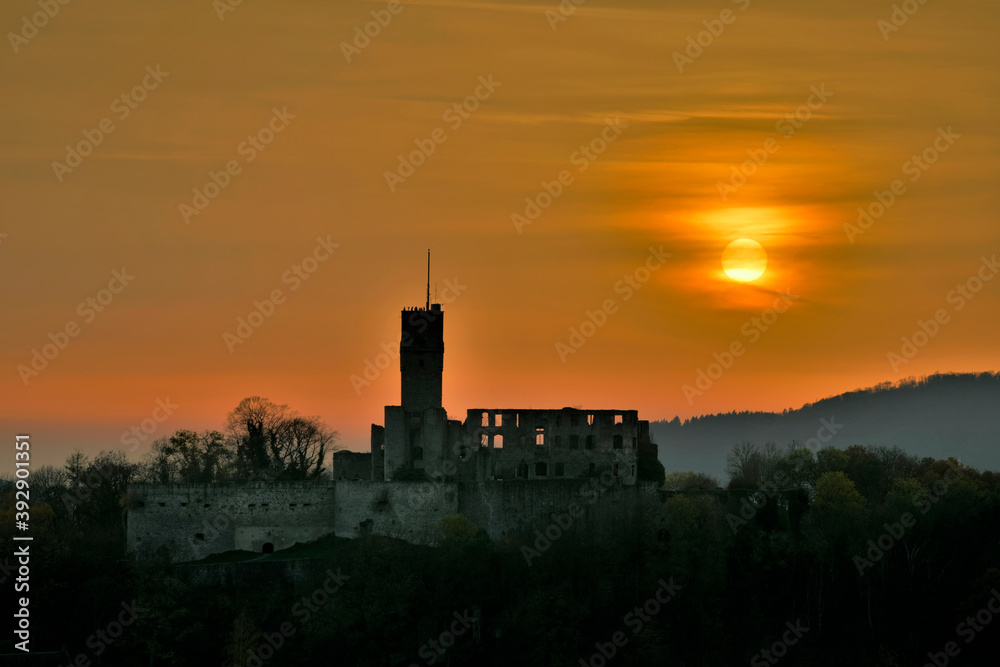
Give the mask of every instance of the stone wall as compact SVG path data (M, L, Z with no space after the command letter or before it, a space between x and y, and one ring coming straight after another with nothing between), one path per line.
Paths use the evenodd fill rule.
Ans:
M268 544L276 551L332 533L350 539L366 532L432 545L439 537L440 520L459 513L483 529L495 540L513 536L521 529L545 526L552 522L552 513L567 513L574 504L588 517L595 508L607 509L632 502L641 495L650 495L651 488L628 485L609 471L590 479L536 480L493 480L472 471L440 482L371 481L303 482L258 482L202 485L134 485L129 488L128 545L139 557L148 557L164 546L172 561L191 561L235 549L261 553ZM484 469L488 464L489 456L477 457Z
M333 475L335 480L372 480L372 454L368 452L355 452L344 450L333 453Z
M437 537L440 521L443 517L460 513L458 484L446 482L338 482L335 491L336 501L335 516L336 534L341 537L355 537L365 530L375 534L395 537L419 544L433 543Z
M460 511L468 519L485 530L495 540L513 536L520 530L535 527L544 527L552 522L552 514L567 513L574 505L583 516L589 516L594 507L608 507L637 498L636 487L623 485L621 479L606 475L585 480L550 480L546 481L520 480L462 482L460 498Z
M245 483L207 484L133 485L128 488L127 544L140 557L148 556L161 547L167 547L172 561L197 560L211 554L237 549L260 552L268 542L276 550L315 539L334 531L334 484L329 482L249 482Z
M189 561L231 550L241 550L262 553L266 544L278 550L334 533L342 537L355 537L363 531L395 537L416 543L431 543L436 539L441 518L459 513L457 483L341 481L337 482L258 482L219 484L134 485L129 487L127 533L128 548L140 557L148 557L164 546L173 561Z
M637 452L643 428L648 423L638 420L637 410L581 410L565 408L559 410L513 409L468 409L464 427L470 448L490 454L492 460L488 478L505 480L526 479L553 480L592 477L608 471L628 486L637 482Z

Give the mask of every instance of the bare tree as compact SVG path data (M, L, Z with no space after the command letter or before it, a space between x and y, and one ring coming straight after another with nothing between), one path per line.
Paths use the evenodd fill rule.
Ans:
M227 465L233 457L233 453L229 448L223 434L217 431L206 431L200 434L189 430L179 430L170 436L157 439L153 444L149 459L145 466L144 476L148 481L156 483L203 483L225 481L227 474Z
M327 455L334 450L338 433L331 430L318 416L302 417L283 404L276 404L265 398L253 396L244 399L227 417L227 426L235 455L236 476L246 479L272 478L289 479L315 479L322 475Z
M279 405L259 396L253 396L243 399L227 417L227 426L230 436L234 441L238 474L249 479L264 475L273 468L273 459L278 449L279 434L289 410L287 405Z
M338 433L330 430L318 417L292 417L284 422L284 434L285 445L283 453L283 463L285 471L294 471L294 475L308 478L316 478L322 474L326 455L335 445Z
M727 464L726 471L731 481L737 479L747 478L751 468L753 467L753 459L758 456L756 444L750 441L743 441L735 446L727 456Z
M763 448L758 448L753 442L745 441L737 445L733 449L727 456L727 473L730 478L730 483L739 480L753 484L757 484L772 477L776 465L782 456L777 445L772 441L766 442Z

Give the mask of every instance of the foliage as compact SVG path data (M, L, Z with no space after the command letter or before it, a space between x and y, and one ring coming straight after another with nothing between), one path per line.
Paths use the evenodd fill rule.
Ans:
M917 459L875 446L813 452L796 446L783 451L745 447L737 456L740 471L725 490L695 473L671 473L659 498L587 506L585 515L559 531L529 564L522 554L525 545L537 550L548 521L494 543L468 518L459 514L441 520L439 545L428 547L370 535L351 540L331 537L278 552L265 560L239 552L214 557L218 581L237 581L242 567L256 573L249 585L194 586L192 576L207 565L169 565L164 559L136 562L124 554L123 500L128 482L144 472L117 454L71 455L64 470L39 468L31 565L33 647L59 647L101 665L240 665L287 621L296 629L264 663L269 667L345 664L369 666L424 664L471 665L561 665L585 663L619 631L626 636L614 663L635 666L748 664L798 620L810 630L781 663L791 665L916 665L957 638L955 625L982 610L1000 584L1000 475L977 471L952 460ZM183 432L168 457L172 473L195 479L205 473L205 444L219 441L210 434ZM123 601L137 604L143 612L102 655L96 656L87 639L118 617ZM1000 636L989 627L961 646L963 664L993 664ZM291 611L315 596L328 572L343 572L349 578L305 619ZM10 481L0 481L0 543L11 550L13 495ZM654 612L645 606L664 582L680 585L678 594ZM468 619L467 631L441 642L458 618ZM638 631L636 608L646 615Z
M304 417L284 405L278 405L265 398L253 396L243 399L227 416L227 432L179 430L173 434L156 440L139 474L141 481L152 483L206 483L254 480L312 480L322 478L327 469L327 460L337 448L338 433L332 430L318 417Z
M713 477L704 473L697 473L689 471L674 472L665 476L661 489L665 491L680 491L684 492L695 491L713 491L720 487L717 480Z

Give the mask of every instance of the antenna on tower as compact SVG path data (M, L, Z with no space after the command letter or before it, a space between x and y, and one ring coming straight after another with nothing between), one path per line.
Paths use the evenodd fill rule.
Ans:
M430 304L430 249L428 249L427 264L427 296L426 309L429 310Z

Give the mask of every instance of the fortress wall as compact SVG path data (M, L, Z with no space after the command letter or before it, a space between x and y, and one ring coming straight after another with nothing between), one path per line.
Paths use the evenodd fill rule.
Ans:
M354 480L372 480L372 452L355 452L344 450L333 453L333 478L339 480L343 479Z
M553 522L552 513L567 513L572 505L579 506L583 516L589 516L596 505L606 506L627 501L637 494L635 486L623 486L620 481L606 476L585 480L548 480L543 482L528 480L508 480L504 481L482 480L462 483L460 501L461 513L488 533L493 540L515 535L519 529L526 527L544 527Z
M211 554L237 549L261 552L264 542L270 542L277 550L317 538L334 531L334 484L329 482L248 482L244 483L204 484L132 485L128 489L127 547L142 557L148 557L161 547L168 547L171 561L197 560Z
M355 537L367 529L376 534L399 538L415 543L425 544L432 543L438 535L440 521L443 517L459 513L458 484L445 482L393 482L343 481L336 484L336 535L343 537Z
M193 561L212 554L237 549L260 553L264 543L269 542L278 550L330 534L351 538L366 532L403 539L418 544L433 544L438 537L441 518L461 513L495 539L513 536L523 529L544 528L553 522L552 513L564 514L577 505L578 519L586 521L598 510L612 509L649 494L650 489L627 485L609 473L589 479L544 480L491 480L481 470L458 481L428 482L345 481L317 483L295 482L263 482L199 485L134 485L129 489L128 546L141 557L148 557L161 547L168 548L172 562Z
M465 426L470 448L491 454L492 462L489 477L500 479L568 479L598 475L605 470L616 471L626 485L637 482L637 453L641 438L649 423L637 420L638 411L604 410L585 411L565 408L560 410L506 410L472 409L467 411Z

